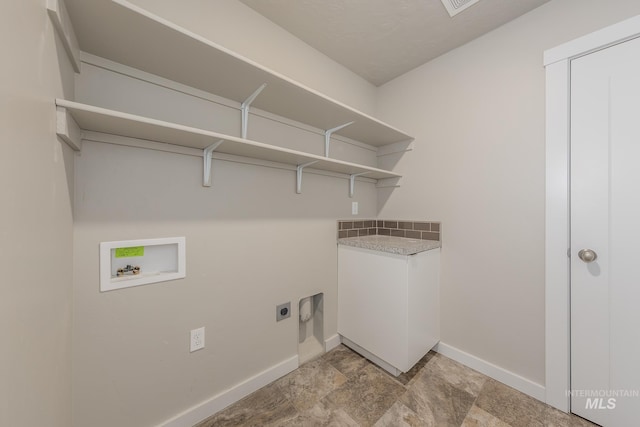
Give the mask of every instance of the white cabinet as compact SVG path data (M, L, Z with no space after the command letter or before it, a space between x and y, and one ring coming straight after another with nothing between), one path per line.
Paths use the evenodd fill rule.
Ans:
M433 249L408 256L338 245L338 331L344 343L395 375L406 372L430 350L440 340L439 307L439 270L440 248Z

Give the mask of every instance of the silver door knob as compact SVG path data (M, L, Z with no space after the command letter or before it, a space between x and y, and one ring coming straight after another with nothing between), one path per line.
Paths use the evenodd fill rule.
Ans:
M583 249L578 252L579 259L580 258L583 262L588 263L590 263L596 260L597 256L596 252L590 249Z

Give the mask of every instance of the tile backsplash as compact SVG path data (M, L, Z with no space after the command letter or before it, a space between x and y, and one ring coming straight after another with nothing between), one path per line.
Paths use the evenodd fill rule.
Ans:
M393 220L338 220L338 238L374 235L384 235L426 240L440 240L441 227L439 222L417 221Z

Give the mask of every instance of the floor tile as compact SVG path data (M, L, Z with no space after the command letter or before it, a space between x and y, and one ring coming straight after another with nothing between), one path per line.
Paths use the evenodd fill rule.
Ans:
M328 407L337 408L343 408L347 414L362 426L372 426L389 409L406 390L403 386L394 381L372 364L360 369L344 384L336 390L327 395L324 400Z
M343 374L349 377L357 371L365 366L369 363L365 358L347 347L343 345L340 345L323 356L322 359L330 364Z
M201 423L197 427L257 426L264 427L368 427L372 426L381 427L522 427L594 427L595 425L574 415L561 412L535 399L439 354L429 353L407 373L394 377L350 349L342 345L323 356L302 366L293 372L252 394Z
M488 377L470 368L440 354L436 354L425 368L425 372L429 372L432 374L441 376L449 383L455 387L468 393L475 397L477 397L484 384Z
M276 422L283 422L296 416L298 412L291 402L286 397L274 383L269 385L255 392L210 418L199 424L197 427L234 427L241 426L254 427L261 427Z
M309 409L305 410L295 417L289 420L272 423L267 427L323 427L327 426L338 427L359 427L359 424L354 421L343 409L328 409L322 403L318 403Z
M545 404L533 398L492 379L488 379L485 383L476 401L476 405L482 409L514 427L531 427L544 426Z
M420 418L416 413L398 401L374 424L374 427L438 427L433 424L431 424L425 420Z
M325 396L330 392L336 389L347 381L347 377L323 359L319 359L302 365L301 367L277 381L276 385L281 389L283 394L293 403L297 410L302 411L306 410L314 406Z
M409 384L415 377L424 367L437 353L430 351L413 366L408 372L400 374L396 379L399 382L404 385Z
M428 370L428 363L424 370L420 373L409 387L407 392L401 397L400 401L416 413L425 421L431 425L442 427L448 426L459 427L462 423L474 401L475 397L469 393L452 385L442 376Z
M465 418L461 427L510 427L510 425L504 422L499 419L476 406L473 405Z

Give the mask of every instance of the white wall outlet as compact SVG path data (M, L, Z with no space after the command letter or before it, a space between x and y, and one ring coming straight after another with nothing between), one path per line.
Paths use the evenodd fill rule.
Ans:
M358 202L354 201L353 203L352 201L352 215L357 215L358 213Z
M205 326L197 329L191 330L190 347L190 352L193 352L197 350L201 349L205 347Z

